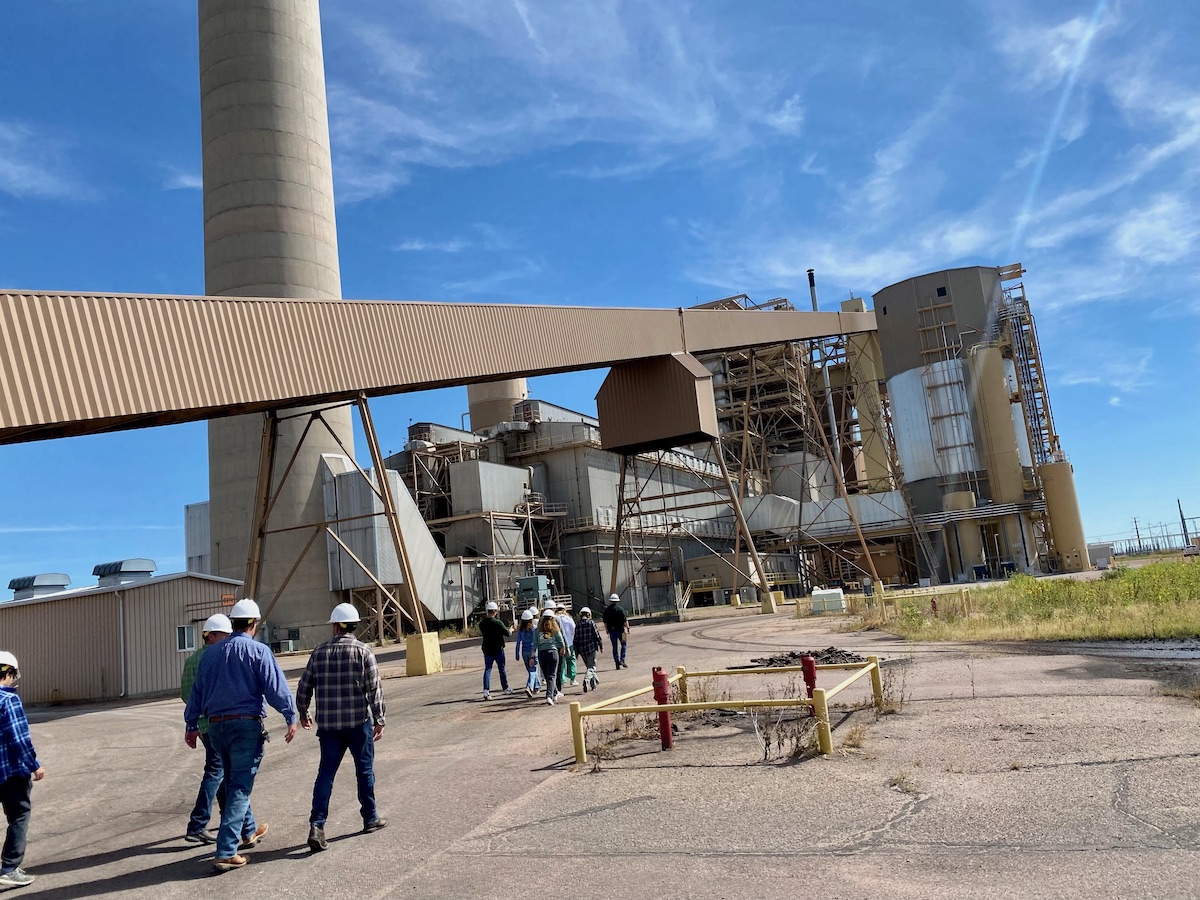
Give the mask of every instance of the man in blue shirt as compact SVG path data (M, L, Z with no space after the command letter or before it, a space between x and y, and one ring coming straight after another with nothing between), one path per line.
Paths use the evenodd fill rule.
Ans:
M19 678L18 662L15 656L7 651L0 651L0 801L9 824L0 861L0 885L17 887L29 885L35 878L21 869L26 847L26 837L31 811L31 783L43 779L45 772L35 754L23 705L14 688Z
M232 636L208 648L201 659L185 713L186 743L194 749L199 735L199 716L207 715L209 739L222 764L225 775L226 800L217 836L214 867L221 872L244 866L249 861L236 851L253 847L268 831L267 823L259 824L249 836L242 836L254 822L249 815L249 801L267 737L263 722L268 704L282 714L287 725L284 742L292 742L297 728L297 710L282 670L266 645L253 640L261 614L253 599L241 599L231 608Z

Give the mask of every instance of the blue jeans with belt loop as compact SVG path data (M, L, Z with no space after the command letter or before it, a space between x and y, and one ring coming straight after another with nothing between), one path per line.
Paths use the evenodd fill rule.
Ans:
M320 762L314 787L310 824L324 829L328 814L329 804L335 777L346 750L350 751L354 763L360 812L365 825L377 818L377 812L374 790L373 760L374 756L374 725L368 720L358 727L343 729L318 729L317 733L320 749Z
M225 776L226 803L222 811L214 858L227 859L235 856L242 837L252 834L258 829L250 807L250 796L265 747L265 733L261 719L233 719L214 723L210 720L208 736L221 763Z
M223 810L225 803L224 774L220 759L214 750L210 739L206 733L201 733L200 738L205 751L204 769L194 807L187 828L187 834L195 834L205 831L208 827L211 816L211 810L214 799L217 801L219 808Z

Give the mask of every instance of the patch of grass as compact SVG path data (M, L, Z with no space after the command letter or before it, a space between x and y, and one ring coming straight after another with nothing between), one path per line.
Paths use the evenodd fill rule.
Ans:
M858 749L862 747L867 730L867 726L863 723L859 723L850 727L845 734L842 743L843 748Z
M919 790L912 776L906 771L902 771L889 777L885 783L889 787L893 788L903 793L912 794L919 793Z
M1012 771L1017 771L1021 769L1022 765L1020 761L1014 760L1009 762L1008 768Z
M1200 565L1178 561L1162 561L1134 569L1120 567L1109 571L1098 581L1036 578L1018 574L1004 585L971 591L971 612L966 615L946 614L943 608L935 618L928 600L920 597L904 603L898 616L887 623L873 623L911 640L1069 640L1187 638L1200 633ZM957 587L947 591L957 594Z
M1161 688L1161 692L1164 696L1177 697L1191 701L1195 705L1200 706L1200 678L1192 674L1172 676Z
M907 680L907 665L895 665L881 668L882 705L876 709L876 718L899 713L908 699Z

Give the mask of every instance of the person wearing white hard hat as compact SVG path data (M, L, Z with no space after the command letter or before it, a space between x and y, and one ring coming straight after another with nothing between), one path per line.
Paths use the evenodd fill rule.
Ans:
M541 689L538 672L538 664L535 644L537 627L535 621L537 617L534 609L525 609L521 615L521 624L515 636L515 659L523 662L527 672L527 681L524 689L527 696L532 697Z
M560 692L568 679L571 686L577 686L576 662L574 657L573 644L576 627L576 623L567 610L566 604L559 601L556 605L556 618L562 631L567 648L562 658L559 670L558 688Z
M0 802L7 820L7 832L0 861L0 885L11 887L28 886L36 878L22 869L26 847L26 840L31 811L32 782L41 780L46 773L35 753L23 705L15 689L20 676L17 658L9 651L0 651Z
M602 616L610 641L615 668L628 667L625 661L628 636L628 620L625 612L619 604L620 597L615 593L610 595Z
M285 743L294 740L298 718L292 694L277 660L266 645L254 639L261 616L257 602L247 597L234 604L229 613L233 635L209 647L198 665L196 677L184 714L186 744L194 749L199 735L198 723L200 715L207 715L210 740L221 761L225 779L226 803L222 810L213 863L218 872L244 867L249 860L237 852L255 847L268 831L268 824L256 824L250 808L250 797L268 738L264 722L268 704L282 714L286 724Z
M320 760L313 791L308 847L315 853L328 848L324 830L327 820L334 779L345 753L349 750L354 763L360 812L365 834L377 831L387 826L387 819L378 815L374 787L374 744L382 737L385 726L385 703L377 662L371 650L354 635L361 615L351 603L341 603L333 608L328 624L332 625L332 637L314 650L298 685L296 698L302 726L307 730L312 728L313 720L308 711L315 691Z
M593 621L591 609L585 606L580 612L580 618L577 624L573 642L573 649L576 656L583 661L586 668L582 684L584 693L595 689L599 682L595 667L596 653L604 648L598 629Z
M545 679L547 704L553 706L559 693L558 682L558 670L560 661L566 650L566 643L552 608L546 608L541 615L535 639L538 661Z
M508 683L505 664L505 653L506 639L511 633L511 629L498 617L499 605L494 601L488 601L485 607L485 617L479 621L478 627L482 638L481 648L484 656L483 697L485 701L491 699L490 684L493 663L498 667L502 690L505 695L511 695L512 691Z
M216 836L209 828L212 805L215 799L222 810L225 804L224 777L220 759L215 751L209 738L207 717L202 715L198 720L199 738L205 750L204 769L194 806L184 836L186 842L202 844L215 844ZM181 699L186 703L190 697L199 663L207 647L227 638L232 632L232 624L226 615L218 613L208 617L202 628L203 644L186 660L181 679Z

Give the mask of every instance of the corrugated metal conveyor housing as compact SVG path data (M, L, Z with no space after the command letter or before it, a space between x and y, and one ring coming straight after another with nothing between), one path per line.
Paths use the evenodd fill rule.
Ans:
M9 292L0 292L0 444L215 418L267 409L398 393L508 378L604 367L620 362L684 352L704 352L875 330L875 314L575 307L521 305Z

